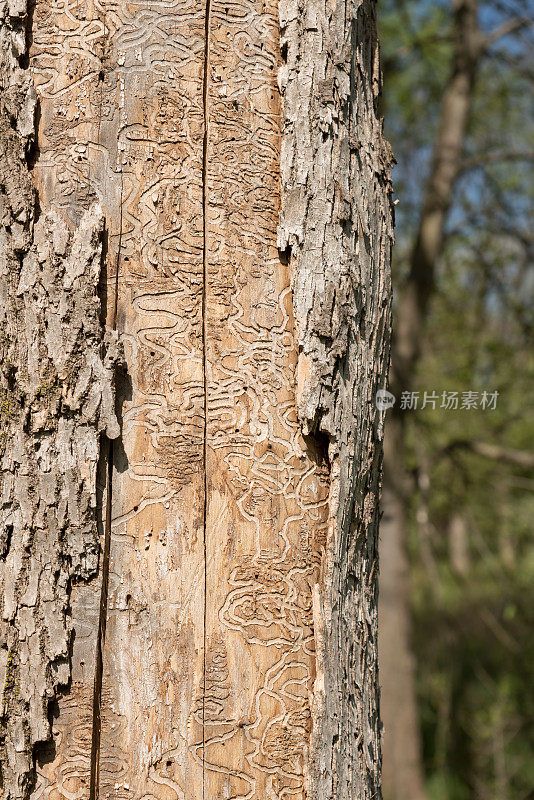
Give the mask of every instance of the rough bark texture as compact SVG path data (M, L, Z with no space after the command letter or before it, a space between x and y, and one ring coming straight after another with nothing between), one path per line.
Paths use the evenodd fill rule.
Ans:
M1 39L0 160L1 209L0 246L0 475L2 500L0 510L0 575L3 591L1 606L1 679L3 688L0 739L3 798L26 798L32 783L34 745L50 738L49 708L60 687L66 687L70 679L69 640L69 596L72 582L93 578L98 569L99 551L96 509L96 480L100 433L114 439L120 432L115 414L114 373L119 351L116 339L103 333L97 289L100 272L103 217L99 209L88 209L77 229L71 232L63 220L51 212L36 220L36 198L28 167L29 152L33 139L36 94L28 71L19 67L26 55L26 6L12 2L0 6Z
M76 230L63 259L50 256L61 276L69 274L70 249L92 239L99 257L95 201L103 208L108 236L106 254L108 323L116 326L124 345L128 376L121 386L122 438L113 449L101 570L82 590L72 591L72 685L58 700L49 750L39 762L33 800L44 797L272 800L376 798L381 794L376 643L377 510L383 418L373 405L376 389L384 384L388 358L391 222L387 150L375 112L378 77L373 3L295 6L252 0L237 2L117 2L107 11L100 4L36 0L30 68L40 100L39 153L32 173L44 214L39 223L61 233L63 219Z
M321 582L315 598L315 623L318 642L311 759L314 780L311 798L376 798L380 792L380 743L377 662L377 572L378 502L383 418L374 405L375 392L385 384L389 360L390 293L389 263L392 240L392 220L389 191L391 153L375 111L380 79L373 3L279 2L282 49L287 55L280 77L284 113L281 167L283 185L281 222L278 237L280 249L290 248L294 307L298 346L297 405L304 432L326 435L331 466L330 526Z

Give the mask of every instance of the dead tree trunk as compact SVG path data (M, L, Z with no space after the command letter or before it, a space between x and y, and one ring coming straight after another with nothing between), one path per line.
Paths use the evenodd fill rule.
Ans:
M373 2L220 2L36 0L30 19L25 0L0 2L3 52L1 65L2 299L2 615L4 686L0 749L4 798L121 798L269 800L323 798L370 800L381 796L377 663L377 519L383 419L373 401L387 374L390 318L389 259L392 242L388 151L375 110L379 78Z

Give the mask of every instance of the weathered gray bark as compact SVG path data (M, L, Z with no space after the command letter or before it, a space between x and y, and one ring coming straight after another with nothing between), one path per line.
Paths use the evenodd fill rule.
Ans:
M117 340L103 332L97 288L100 272L103 220L100 209L90 209L74 232L53 213L37 218L37 205L28 165L33 138L36 94L28 71L20 66L26 56L26 8L23 2L2 3L0 10L0 84L0 183L1 187L0 266L0 473L2 500L0 509L1 661L2 711L0 721L0 751L3 798L26 798L31 786L34 746L50 737L49 707L60 687L67 687L70 679L69 646L69 596L72 582L91 579L98 570L99 550L96 510L96 480L100 433L114 439L120 432L115 413L113 376L119 353Z
M199 797L254 787L254 798L380 798L380 740L377 662L377 538L383 416L374 405L376 390L384 385L388 369L390 318L389 262L392 238L388 147L375 109L380 80L373 3L280 2L282 114L272 86L280 48L270 62L262 39L272 23L264 4L246 6L257 67L240 43L239 19L208 3L204 21L195 6L189 48L176 44L175 70L184 58L186 101L158 88L149 101L159 104L154 131L136 94L125 90L130 59L152 89L151 57L160 68L166 48L145 36L159 36L143 3L139 13L123 3L109 20L92 19L104 37L86 54L99 79L120 89L116 96L97 85L98 115L89 134L57 111L52 74L56 68L60 23L50 19L36 65L46 74L43 115L49 160L39 167L50 192L47 163L72 178L72 147L82 142L89 184L67 202L71 231L52 203L40 216L29 169L35 96L26 62L26 5L2 5L3 58L0 74L7 91L2 102L2 293L8 336L2 356L7 438L2 464L5 520L3 634L6 670L1 755L6 799L29 797L36 743L52 738L47 710L57 698L58 751L51 753L38 790L116 796ZM69 595L73 581L102 582L95 486L100 434L117 437L112 374L121 357L113 332L102 333L97 294L104 220L94 196L114 218L110 247L124 272L115 284L134 392L123 442L132 464L114 465L113 513L107 518L110 580L107 641L94 634L105 663L95 654L94 720L86 720L91 692L77 655L80 706L70 742L70 646L96 609L70 620ZM282 211L278 233L279 260L264 193L281 182ZM248 150L274 174L231 170ZM151 721L145 721L144 686L173 707L150 707ZM173 185L182 190L181 234L169 237L176 213ZM151 136L153 176L135 148ZM86 101L72 63L72 106ZM231 127L236 151L227 157L222 119ZM256 91L256 107L241 89L244 71ZM171 10L167 22L180 30L187 10ZM57 156L62 124L69 125L69 147ZM252 672L244 679L232 660L231 647ZM286 310L288 259L295 320ZM249 201L250 232L239 207L241 193ZM180 108L189 134L176 133L176 108ZM246 283L258 287L258 306L251 305ZM182 175L174 164L177 151L187 168ZM202 142L194 135L203 108ZM229 74L223 94L216 79Z
M291 248L295 316L299 348L297 405L304 431L327 436L334 489L331 493L331 527L324 568L327 589L314 611L318 637L316 715L312 737L312 759L316 779L314 798L378 798L381 784L377 638L378 513L383 419L374 404L375 392L385 384L389 361L390 299L389 263L392 240L389 169L392 156L374 107L381 87L373 2L325 4L323 0L301 3L280 2L282 48L288 55L281 76L284 117L282 152L283 203L278 246Z

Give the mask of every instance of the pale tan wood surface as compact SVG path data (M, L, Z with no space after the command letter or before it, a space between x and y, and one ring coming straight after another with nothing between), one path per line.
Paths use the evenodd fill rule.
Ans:
M279 210L280 104L276 78L280 57L276 6L258 2L244 3L239 13L229 13L225 2L212 2L209 84L208 213L208 280L207 313L208 392L207 649L205 736L205 797L304 798L305 773L311 720L310 701L315 676L312 616L312 594L326 515L325 467L308 453L297 422L295 404L296 349L288 268L282 264L275 242Z
M122 24L111 38L119 52L117 74L123 103L119 141L122 145L122 236L120 241L117 326L124 341L130 386L125 388L123 411L124 459L116 458L114 466L109 598L102 693L102 722L99 767L101 797L197 797L202 787L202 758L190 747L191 714L202 678L204 635L204 466L203 459L204 403L202 328L203 266L203 227L202 192L204 7L195 3L140 4L124 4Z
M108 324L113 324L114 291L118 288L116 324L124 343L128 376L122 388L122 448L115 445L108 603L102 683L98 781L101 798L303 798L314 673L312 596L326 526L327 470L318 453L310 453L297 424L294 393L296 354L289 275L275 245L279 206L280 106L276 75L280 60L276 3L211 3L208 49L205 53L205 6L193 3L60 3L36 5L32 65L41 105L40 156L34 173L42 204L57 207L72 221L96 198L103 207L108 232L107 269ZM67 798L88 796L100 584L96 581L73 603L74 655L73 690L60 701L55 727L56 756L41 766L36 797Z

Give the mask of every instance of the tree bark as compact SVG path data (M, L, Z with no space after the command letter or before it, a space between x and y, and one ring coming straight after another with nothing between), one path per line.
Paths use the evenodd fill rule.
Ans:
M424 800L425 796L417 706L409 601L409 575L406 551L410 482L405 470L404 420L399 405L401 393L411 388L425 333L426 321L434 288L437 263L442 250L445 224L456 180L461 170L464 145L478 66L484 44L478 25L478 0L454 0L453 61L450 78L442 98L439 128L415 243L411 256L409 276L398 305L389 386L398 400L388 420L384 459L384 523L381 529L382 567L380 581L380 643L381 681L383 688L382 712L384 728L384 792L386 800Z
M380 758L376 638L377 522L383 418L373 401L387 374L390 320L389 258L392 238L388 150L375 109L379 83L373 4L223 2L36 2L31 20L23 0L2 5L2 35L15 55L2 63L2 80L16 101L2 105L6 187L14 173L27 198L21 218L14 188L1 224L8 271L3 297L14 344L2 364L6 390L15 383L17 408L3 456L3 492L18 513L4 545L3 576L13 599L3 607L6 672L1 753L5 797L212 799L379 798ZM58 397L41 411L42 380L50 373ZM35 96L39 104L36 148L31 149ZM33 482L17 489L16 470ZM34 407L44 422L28 423ZM21 219L25 238L13 243Z
M28 70L23 68L26 52L26 18L24 5L14 2L0 4L1 40L0 157L1 210L0 311L0 474L2 501L0 510L1 640L2 711L0 721L1 781L5 798L27 797L32 784L34 745L51 737L49 713L53 700L70 679L69 651L71 590L74 583L94 579L98 570L99 536L95 510L97 499L96 477L100 434L118 437L113 378L120 352L113 332L105 333L99 317L100 303L97 294L101 258L103 218L99 206L89 205L71 229L53 207L40 214L28 166L33 141L36 94Z

